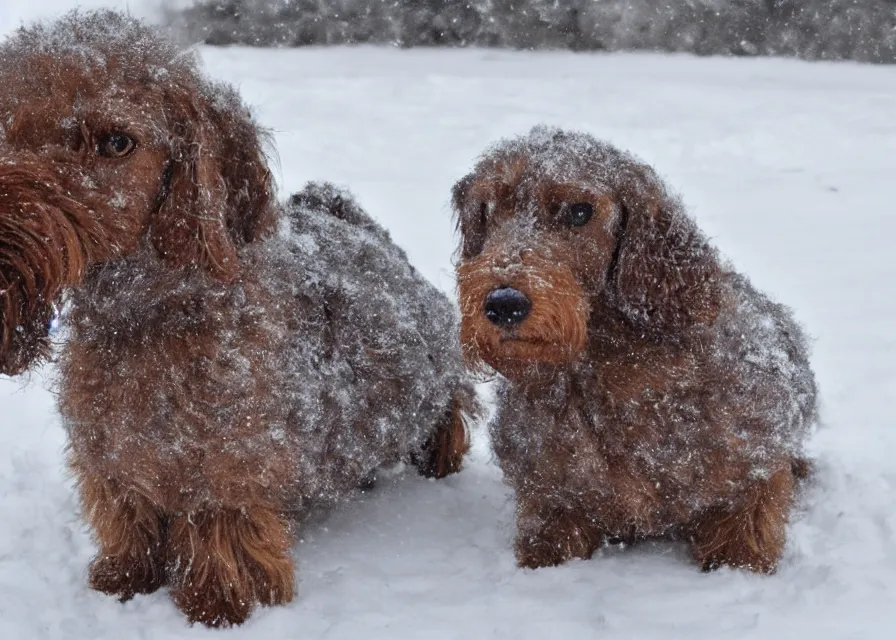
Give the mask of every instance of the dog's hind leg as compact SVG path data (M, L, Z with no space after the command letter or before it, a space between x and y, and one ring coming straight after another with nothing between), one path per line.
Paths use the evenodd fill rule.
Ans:
M455 395L450 405L441 417L432 433L420 451L412 455L412 462L424 477L439 478L461 471L463 459L470 446L467 422L480 413L479 405L472 387L463 386Z
M795 485L793 471L789 467L776 473L747 492L744 498L730 507L712 509L701 516L694 528L692 544L693 554L704 570L711 570L723 565L747 569L763 573L774 573L784 549L788 516L793 502Z
M172 598L190 621L216 627L240 624L247 618L255 604L272 605L289 602L293 598L294 568L290 550L290 539L286 523L272 510L260 506L243 509L221 509L182 514L171 520L168 553L169 582Z
M89 569L89 583L92 588L107 594L117 596L124 602L137 594L151 593L164 585L166 580L164 550L166 531L166 522L161 512L148 498L133 490L126 490L110 479L81 475L78 482L84 515L92 527L100 549Z

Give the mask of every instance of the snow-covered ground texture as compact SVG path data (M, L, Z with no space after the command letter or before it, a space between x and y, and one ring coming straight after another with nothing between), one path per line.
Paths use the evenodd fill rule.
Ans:
M372 492L309 525L295 546L299 597L286 607L259 610L243 627L223 632L188 626L163 591L121 604L86 587L86 567L94 551L63 466L64 436L44 377L0 382L0 639L245 638L409 639L698 638L896 638L896 313L893 203L896 191L896 68L759 59L731 60L652 55L594 55L335 48L273 51L238 49L202 49L209 73L237 84L277 139L283 195L318 177L350 187L430 280L452 294L453 224L448 206L449 190L488 142L544 122L591 132L639 154L679 190L701 225L757 286L791 305L814 339L814 361L821 389L823 423L810 446L818 461L817 479L789 530L789 546L777 576L761 577L730 569L702 575L680 545L657 543L603 550L594 559L536 571L516 569L512 553L513 502L490 455L483 428L477 429L473 454L462 474L436 483L407 474L382 481ZM0 31L19 23L7 15Z

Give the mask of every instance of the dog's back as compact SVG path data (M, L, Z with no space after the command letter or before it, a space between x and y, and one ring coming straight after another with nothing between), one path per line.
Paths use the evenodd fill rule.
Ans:
M404 453L420 448L427 435L460 394L468 405L475 404L471 387L461 367L457 332L458 314L448 298L427 281L408 263L405 253L392 242L389 234L372 220L349 195L327 184L312 183L291 198L286 210L288 223L265 255L271 266L264 286L290 307L295 330L286 350L279 354L284 393L289 394L292 418L285 424L287 439L301 445L301 459L309 464L306 478L316 479L316 486L304 487L302 493L330 499L353 487L375 467L399 462Z
M729 399L731 405L740 407L740 419L754 428L770 431L757 449L756 456L768 455L771 443L796 457L800 457L807 432L817 418L817 389L813 372L810 365L808 341L801 326L794 319L790 308L774 301L754 287L745 276L730 271L724 276L731 291L729 310L721 314L714 329L718 337L714 353L720 368L734 373L729 392L736 397Z

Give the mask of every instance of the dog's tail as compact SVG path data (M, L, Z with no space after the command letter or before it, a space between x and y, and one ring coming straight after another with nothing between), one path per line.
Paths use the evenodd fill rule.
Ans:
M448 407L435 427L430 437L419 452L412 457L412 462L424 477L442 478L453 473L457 473L462 469L463 459L470 447L470 425L479 420L484 413L484 409L476 393L474 386L468 381L464 380L457 388Z
M367 214L351 193L328 182L308 182L302 190L292 195L288 201L287 212L291 220L300 221L301 216L313 213L330 215L349 224L366 230L385 239L389 238L388 233Z

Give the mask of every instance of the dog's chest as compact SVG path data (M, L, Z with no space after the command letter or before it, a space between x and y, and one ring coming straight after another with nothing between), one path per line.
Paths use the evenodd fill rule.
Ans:
M569 385L543 396L506 389L499 395L500 409L492 428L495 451L511 484L516 487L538 487L538 491L555 495L559 501L574 503L582 501L593 504L589 510L602 512L604 519L624 523L658 523L677 519L691 508L681 499L681 487L690 485L696 480L695 469L700 467L683 447L688 435L658 427L656 408L649 407L653 391L645 386L645 392L621 402L618 395L611 403L600 393L583 393L581 386Z

